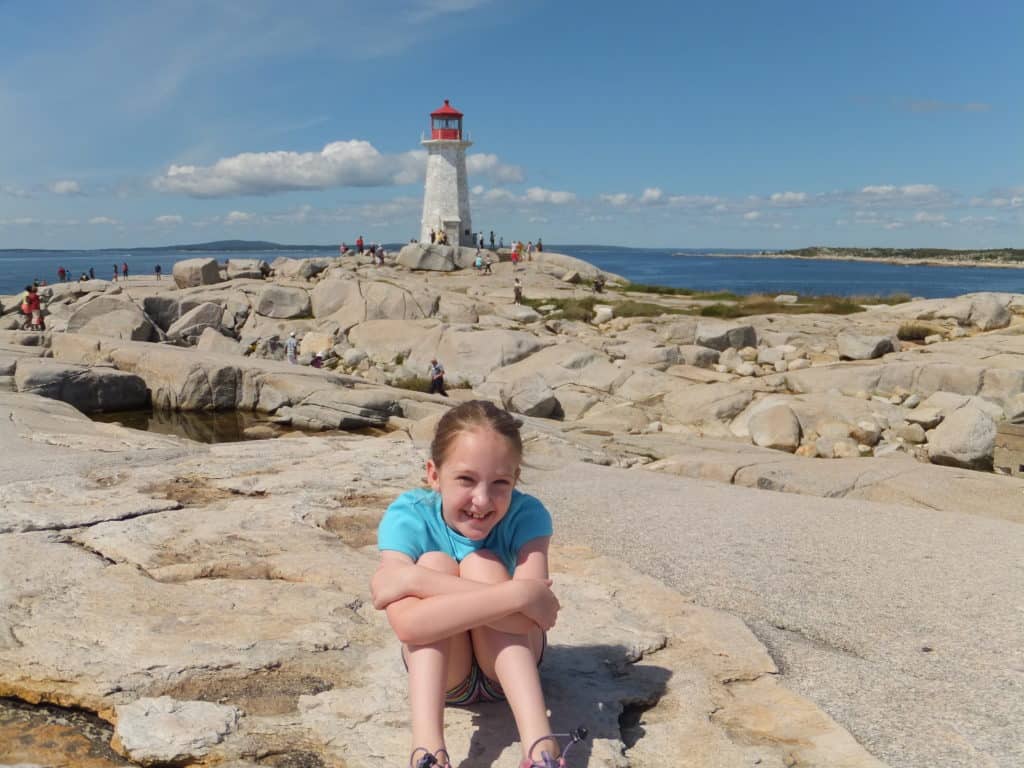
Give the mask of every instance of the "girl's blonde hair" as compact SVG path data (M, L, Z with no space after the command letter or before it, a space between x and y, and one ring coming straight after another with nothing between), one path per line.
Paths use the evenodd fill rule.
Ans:
M523 448L519 429L520 424L512 415L488 401L480 400L471 400L463 403L449 410L438 423L431 445L431 458L436 467L440 467L447 455L454 441L460 433L481 428L490 428L510 441L518 457L522 458Z

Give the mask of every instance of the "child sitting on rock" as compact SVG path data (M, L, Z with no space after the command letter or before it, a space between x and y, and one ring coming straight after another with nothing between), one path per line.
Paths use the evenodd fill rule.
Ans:
M552 529L550 514L539 500L516 490L523 448L518 423L510 414L486 401L468 401L447 412L438 423L425 469L430 488L407 491L388 507L377 532L381 561L372 583L374 606L384 610L400 642L408 673L412 731L412 768L451 765L444 737L444 706L463 706L480 702L509 701L523 747L524 768L559 759L560 748L550 729L538 669L546 643L546 631L554 626L560 607L549 578L548 550Z

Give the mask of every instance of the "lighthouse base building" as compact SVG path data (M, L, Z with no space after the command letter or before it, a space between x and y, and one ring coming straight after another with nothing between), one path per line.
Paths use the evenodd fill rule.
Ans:
M444 232L448 245L474 246L473 233L469 202L469 192L466 163L466 151L473 143L462 138L462 114L450 106L446 99L444 105L431 114L431 138L421 142L428 152L420 242L431 242L431 232L437 233Z

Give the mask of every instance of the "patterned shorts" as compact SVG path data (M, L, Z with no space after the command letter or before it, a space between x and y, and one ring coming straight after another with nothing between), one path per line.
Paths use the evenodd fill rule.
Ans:
M492 679L485 675L474 657L468 676L463 681L445 693L445 705L462 707L478 703L487 703L507 700L499 682ZM540 657L537 663L539 668L547 645L546 632L542 637L542 645ZM403 655L403 664L407 667Z

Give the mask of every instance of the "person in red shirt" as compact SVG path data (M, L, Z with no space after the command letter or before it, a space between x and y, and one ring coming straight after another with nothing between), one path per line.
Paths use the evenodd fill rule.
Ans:
M356 241L357 253L362 254L364 250L364 241L362 236L360 235Z

